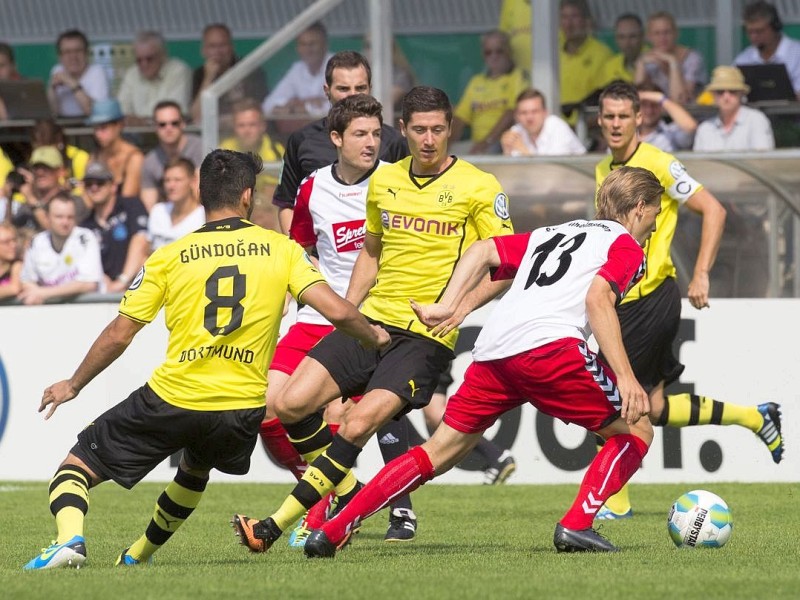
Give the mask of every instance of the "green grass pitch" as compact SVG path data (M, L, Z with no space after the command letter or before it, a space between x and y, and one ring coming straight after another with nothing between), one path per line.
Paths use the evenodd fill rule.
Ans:
M269 553L255 556L237 544L228 522L234 511L262 517L275 509L289 489L289 485L215 484L213 480L193 516L155 556L155 564L127 569L112 567L117 555L143 532L162 484L142 484L130 492L107 482L91 492L86 534L89 559L83 569L27 573L20 568L54 537L54 523L47 507L47 483L0 483L0 598L94 599L263 598L313 599L360 598L387 600L530 598L787 598L800 596L800 518L798 514L800 484L707 484L633 485L635 519L601 524L601 532L623 550L613 555L566 555L556 553L552 545L553 526L571 502L577 486L512 485L499 487L428 485L412 496L419 519L418 539L407 544L386 544L383 539L388 520L385 510L366 522L352 544L332 560L307 560L301 551L288 548L284 538ZM727 501L733 513L734 529L730 542L722 549L678 550L666 532L666 516L672 502L682 493L695 488L709 489Z

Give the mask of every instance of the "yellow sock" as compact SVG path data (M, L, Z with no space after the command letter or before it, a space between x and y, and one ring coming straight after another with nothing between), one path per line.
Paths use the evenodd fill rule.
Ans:
M312 464L316 458L322 454L330 445L331 441L330 429L324 420L319 419L319 421L314 421L311 427L314 427L314 431L309 435L303 435L296 437L289 435L289 440L301 455L308 465ZM292 425L285 425L286 430L293 430Z
M744 406L720 402L707 397L693 394L683 393L665 397L665 407L659 424L680 427L699 425L739 425L757 433L763 423L763 418L756 406Z
M629 494L629 487L626 483L618 492L607 499L604 506L613 513L618 514L624 514L631 510L631 506Z
M166 542L191 514L198 505L208 480L191 475L179 468L174 479L166 488L157 501L153 516L145 532L129 549L127 554L141 562L145 561Z
M277 511L270 516L280 530L285 530L296 521L308 510L332 490L336 489L338 493L344 494L352 490L356 483L356 479L351 470L343 466L329 457L326 449L308 468L299 482Z
M51 512L55 517L58 534L56 542L60 544L66 542L76 535L83 536L84 519L88 509L88 493L90 481L89 475L81 468L70 465L66 465L57 471L50 483L49 490L49 500Z

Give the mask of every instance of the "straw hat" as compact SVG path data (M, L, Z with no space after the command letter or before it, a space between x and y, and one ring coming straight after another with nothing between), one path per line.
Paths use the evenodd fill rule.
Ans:
M750 88L745 82L742 72L736 66L718 66L713 71L711 81L704 91L710 92L727 90L740 91L746 94L750 91Z

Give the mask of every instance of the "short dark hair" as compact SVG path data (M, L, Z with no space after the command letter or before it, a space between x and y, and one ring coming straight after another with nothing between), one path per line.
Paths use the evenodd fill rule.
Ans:
M602 113L603 101L607 98L618 100L631 100L633 108L635 113L640 112L640 101L637 88L631 83L619 80L611 83L602 91L599 97L599 105Z
M634 13L624 13L618 16L615 21L614 28L616 28L623 21L634 21L638 25L640 30L644 30L644 24L640 16Z
M762 0L758 0L746 5L743 10L743 21L746 23L761 19L769 21L770 27L776 32L782 30L783 24L781 20L776 7L770 3Z
M401 112L403 121L407 124L410 120L413 114L419 112L429 112L440 111L445 113L446 120L448 124L452 121L452 116L453 112L452 105L446 93L442 90L434 87L426 86L416 86L409 91L403 98Z
M191 159L181 156L171 158L165 165L163 171L165 174L167 170L174 168L183 168L188 176L193 176L197 167Z
M155 116L156 112L165 108L174 108L181 115L181 119L185 120L182 110L181 106L176 101L169 99L158 101L153 110L153 116Z
M202 38L204 38L210 31L217 30L223 31L227 36L228 38L232 38L232 34L230 29L225 23L219 22L215 22L206 25L202 32Z
M253 153L243 153L230 150L216 149L207 155L201 164L199 187L201 203L207 211L211 211L226 207L238 207L242 193L246 190L255 188L256 178L263 168L262 158Z
M352 121L359 117L376 117L381 125L383 124L382 113L383 107L376 99L369 95L365 94L357 94L345 98L334 104L330 110L327 119L329 133L335 131L342 135Z
M300 33L310 32L308 31L319 33L327 40L328 35L327 30L324 24L320 21L316 21L310 25Z
M89 46L89 42L87 37L81 30L75 29L70 29L61 33L58 37L55 44L57 52L60 53L60 44L66 39L76 39L80 40L83 44L85 50L88 51Z
M561 0L559 4L559 10L567 6L571 6L577 8L585 19L591 19L591 14L587 0Z
M371 87L371 68L369 62L363 55L355 51L347 50L335 53L327 62L325 70L325 81L329 87L332 83L333 71L338 68L348 70L356 69L363 66L366 71L368 83Z
M13 49L10 45L4 42L0 42L0 55L6 56L12 64L15 64L15 57Z
M528 88L520 92L515 101L515 105L517 105L521 102L525 100L538 98L541 99L542 107L546 109L547 107L545 98L542 92L537 89L533 88Z
M47 202L45 211L49 213L54 201L58 200L68 204L72 204L77 213L77 206L75 200L68 191L64 190L60 190Z

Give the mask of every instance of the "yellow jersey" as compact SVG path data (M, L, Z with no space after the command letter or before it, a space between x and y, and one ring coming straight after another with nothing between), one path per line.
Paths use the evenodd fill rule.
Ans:
M4 151L0 147L0 186L4 185L8 174L14 170L14 166L11 160L7 156Z
M560 61L561 103L566 104L579 103L604 85L604 70L606 62L611 58L612 52L607 46L590 35L574 54L568 53L564 50L563 34L561 34L559 57ZM577 120L577 111L573 111L567 121L574 126Z
M511 51L515 65L524 71L530 74L532 63L531 0L503 0L499 17L498 29L507 33L510 39Z
M238 218L229 218L206 224L200 229L156 250L146 262L123 297L119 309L120 314L137 322L150 323L163 305L169 337L166 359L152 374L148 384L166 402L185 409L206 411L256 408L265 405L266 373L275 349L287 290L299 301L305 290L325 281L301 247L287 237Z
M485 74L478 74L471 78L453 114L471 127L471 139L476 142L484 139L507 110L513 110L519 93L529 86L529 82L524 72L518 68L514 68L508 73L492 79Z
M262 136L262 142L258 154L264 162L277 162L282 160L285 149L279 142L273 140L266 134ZM262 171L257 178L257 190L265 186L276 186L279 180L275 177ZM246 152L233 136L222 141L219 148L240 152Z
M507 198L495 177L456 157L446 170L436 176L423 178L412 175L412 156L396 162L379 167L371 177L368 192L366 212L366 234L381 237L382 248L376 282L364 303L362 313L383 323L408 330L454 348L457 336L455 331L444 338L434 338L417 319L409 304L409 298L423 304L433 303L440 299L459 259L470 245L479 239L513 233Z
M623 166L642 167L654 173L665 190L661 200L661 211L656 220L656 229L644 248L647 263L645 275L623 298L622 303L634 301L647 295L657 288L667 277L676 277L676 270L670 255L670 249L677 223L679 206L703 187L688 174L684 166L674 156L642 141L628 160L623 163L614 163L610 154L596 165L596 181L597 189L613 169Z
M601 79L602 86L605 86L616 80L620 80L628 82L633 82L635 73L631 70L627 69L625 65L625 56L621 53L617 53L607 60L603 68L603 75Z

